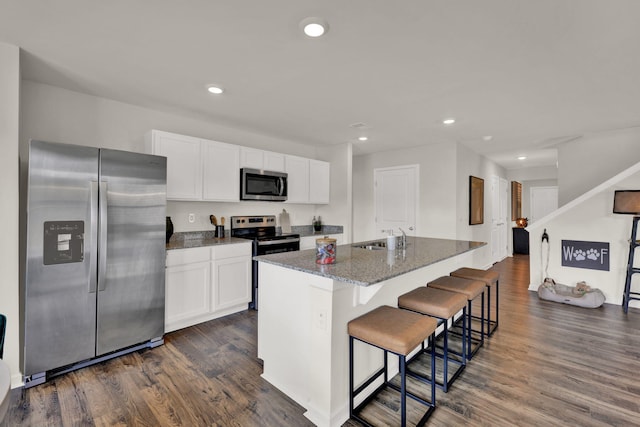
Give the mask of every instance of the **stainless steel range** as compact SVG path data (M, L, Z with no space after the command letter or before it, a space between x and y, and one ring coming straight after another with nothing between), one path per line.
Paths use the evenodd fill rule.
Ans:
M296 251L300 250L300 238L299 234L276 234L276 218L273 214L263 216L235 216L231 217L231 236L233 237L249 239L253 241L253 248L252 252L253 256L270 254L283 252ZM252 300L248 308L258 310L258 261L252 261Z

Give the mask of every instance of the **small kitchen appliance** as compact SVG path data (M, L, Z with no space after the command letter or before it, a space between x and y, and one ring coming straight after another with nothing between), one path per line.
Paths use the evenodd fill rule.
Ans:
M287 201L288 179L288 174L284 172L269 171L258 169L242 168L240 171L240 200L247 200L270 201Z

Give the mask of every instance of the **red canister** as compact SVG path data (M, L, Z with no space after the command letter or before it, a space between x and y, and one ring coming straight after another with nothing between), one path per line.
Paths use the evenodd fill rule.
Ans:
M329 238L326 236L323 238L316 239L316 263L324 265L327 264L334 264L336 261L336 239Z

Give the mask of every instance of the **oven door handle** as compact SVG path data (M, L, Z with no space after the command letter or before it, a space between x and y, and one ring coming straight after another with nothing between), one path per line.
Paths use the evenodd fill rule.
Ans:
M298 238L292 238L290 239L273 240L265 241L260 241L258 242L258 246L265 246L281 244L290 243L296 243L300 241L300 239Z

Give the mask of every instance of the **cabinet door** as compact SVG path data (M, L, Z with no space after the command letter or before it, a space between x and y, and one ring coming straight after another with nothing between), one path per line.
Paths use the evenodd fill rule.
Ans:
M201 150L200 139L186 136L157 131L152 131L151 140L151 153L153 154L167 157L167 199L180 200L201 200L202 196L202 173Z
M322 204L328 204L330 200L330 163L316 160L309 160L309 200L311 203Z
M199 316L207 315L210 310L210 287L211 263L207 261L170 267L166 268L165 309L165 332L169 332L177 329L195 324L200 322Z
M280 172L286 172L285 163L285 158L284 154L277 153L273 152L265 151L264 153L263 151L264 169L266 170Z
M240 305L246 308L246 304L251 301L251 257L242 257L228 258L212 262L213 266L213 290L211 303L214 312Z
M264 152L261 150L250 148L244 147L240 147L240 167L245 168L264 169Z
M308 203L309 199L309 159L286 155L285 160L286 171L288 174L288 203Z
M239 201L239 182L240 178L239 153L239 146L213 141L209 141L203 140L203 167L204 171L203 180L203 199L209 201Z

